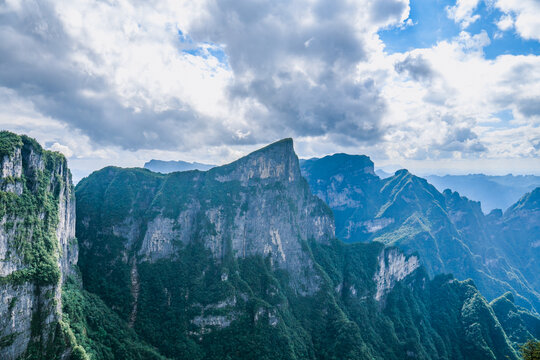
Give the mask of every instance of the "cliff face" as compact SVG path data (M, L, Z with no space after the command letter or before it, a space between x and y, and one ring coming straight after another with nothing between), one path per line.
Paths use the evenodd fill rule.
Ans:
M540 272L540 188L537 188L531 192L524 195L517 203L512 206L500 217L488 224L494 229L493 240L494 244L506 254L507 261L513 266L519 269L524 279L540 294L540 280L538 275ZM518 298L515 303L519 303Z
M2 131L1 136L0 226L0 359L16 359L22 356L36 357L50 355L55 352L69 354L69 347L62 348L63 336L60 326L61 312L61 287L64 278L73 271L72 266L77 262L77 248L75 242L75 206L71 175L67 167L66 161L61 154L45 151L32 139Z
M119 238L123 244L117 253L111 255L124 264L136 267L136 263L143 261L155 262L161 259L174 259L180 249L194 242L201 242L212 254L215 259L221 260L229 256L243 258L254 255L269 256L276 267L285 269L295 275L308 271L310 277L293 276L296 288L299 292L312 293L317 290L317 275L313 270L311 260L302 247L302 243L311 239L324 242L334 238L334 226L331 212L323 202L311 194L307 184L301 175L298 161L290 139L285 139L253 153L233 163L204 172L194 171L175 173L163 176L138 169L130 170L107 168L98 173L90 180L83 180L78 187L78 195L81 199L80 208L79 232L86 235L98 222L100 234ZM109 204L114 208L114 222L109 224L110 214L103 212L104 219L98 215L103 204L94 202L95 197L107 197L105 207ZM86 236L82 236L83 252L95 253L98 244L87 241ZM117 188L125 185L127 194ZM99 185L103 188L97 189L96 178L100 178ZM97 214L97 219L90 214ZM107 182L104 187L101 181Z

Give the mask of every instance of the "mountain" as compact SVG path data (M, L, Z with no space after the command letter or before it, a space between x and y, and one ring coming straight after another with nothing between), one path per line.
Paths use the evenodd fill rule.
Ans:
M433 359L518 359L517 355L489 304L470 281L461 282L448 275L441 275L431 280L417 255L405 255L400 250L375 242L346 245L335 237L334 214L325 203L312 193L301 172L291 139L285 139L248 155L230 164L205 171L193 171L158 174L145 169L106 168L92 174L77 185L77 235L80 246L79 264L85 290L96 295L146 342L171 359L397 359L410 358ZM358 164L368 165L357 173L375 177L365 158L357 158Z
M522 195L533 190L540 185L540 176L528 175L520 175L490 176L482 174L471 174L467 175L448 175L442 176L430 175L425 178L441 192L446 189L450 189L459 193L469 198L481 202L483 211L488 213L494 209L501 209L506 210L513 204L520 199Z
M501 216L497 217L491 222L496 230L496 234L493 239L500 250L505 254L508 262L514 267L519 269L524 278L528 281L534 289L540 290L540 279L537 277L540 272L540 188L537 188L529 193L524 195L517 203L513 205Z
M492 301L509 290L515 295L517 304L535 312L540 310L540 290L536 274L540 272L536 243L538 236L538 210L534 192L504 213L496 211L487 216L482 213L480 204L449 190L441 193L424 179L417 177L405 170L397 171L392 177L381 179L373 173L373 162L364 156L337 154L319 159L312 159L304 163L302 170L314 192L332 208L336 219L336 235L347 242L378 241L388 245L396 246L409 254L419 254L421 259L429 274L451 273L461 280L472 278L482 294Z
M180 171L199 170L206 171L216 166L194 162L176 161L165 161L152 159L144 164L144 168L152 171L161 173L165 174Z
M511 341L515 344L523 344L532 338L540 339L540 318L532 315L524 309L516 305L512 293L508 292L490 303L501 325ZM517 345L515 350L519 350Z

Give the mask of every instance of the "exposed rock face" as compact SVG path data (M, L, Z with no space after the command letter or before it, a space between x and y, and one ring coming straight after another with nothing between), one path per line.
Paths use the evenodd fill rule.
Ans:
M77 262L77 247L75 241L75 210L74 193L68 168L65 159L59 154L44 151L34 140L3 131L2 140L14 144L11 152L3 156L2 163L0 201L2 208L0 223L0 359L17 359L22 356L32 347L33 354L44 356L54 341L55 333L61 310L61 285L64 278L73 271L72 266Z
M231 164L211 169L207 172L191 171L160 176L150 173L141 173L141 176L156 177L155 186L142 190L149 195L150 208L141 210L149 220L138 226L124 226L137 223L138 210L125 213L109 227L100 228L105 233L112 233L125 239L124 249L129 255L123 258L124 263L136 254L143 261L153 262L159 259L173 259L179 248L196 240L201 240L217 260L230 255L243 258L255 255L270 256L275 266L286 269L293 274L311 273L311 277L292 277L293 282L302 281L296 285L298 291L311 294L318 289L316 276L310 257L302 247L302 242L309 240L327 242L335 236L332 214L326 205L310 193L308 185L301 175L298 159L294 151L291 139L285 139L253 153ZM112 184L128 170L109 168L95 176L108 176ZM88 210L81 210L81 228L88 228L89 224L84 222ZM84 180L77 189L83 198L86 184ZM133 194L136 199L144 195ZM87 242L84 247L92 247Z
M383 251L379 256L378 260L379 266L378 271L373 278L376 283L377 287L375 298L378 302L392 289L397 282L402 280L420 266L418 257L414 256L408 257L399 251L400 250L390 248Z
M23 189L23 185L21 181L22 171L22 157L20 148L15 148L12 154L4 155L2 160L1 171L1 178L0 182L2 191L14 193L21 196Z
M372 196L379 192L381 181L374 171L374 163L366 156L353 156L345 154L336 154L319 159L310 159L302 162L302 173L307 179L313 192L330 206L335 214L336 228L336 236L346 242L367 238L374 228L385 225L393 220L388 218L384 221L369 222L365 220L375 218L379 198Z

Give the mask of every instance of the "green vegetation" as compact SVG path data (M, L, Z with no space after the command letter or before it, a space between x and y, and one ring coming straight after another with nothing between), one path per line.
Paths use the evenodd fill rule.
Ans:
M526 195L505 213L484 215L478 202L472 201L448 189L441 193L424 179L413 175L406 170L397 171L394 176L382 179L374 175L372 162L366 157L342 154L338 154L318 159L306 160L302 166L304 174L314 192L332 206L335 216L337 237L347 242L379 241L391 246L397 246L408 254L417 253L430 276L451 272L459 280L473 279L482 294L491 301L510 290L515 296L516 304L534 313L540 312L540 264L537 260L540 255L540 248L534 245L540 242L540 223L538 215L540 208L540 188Z
M0 157L2 158L7 155L12 155L16 148L22 148L23 144L21 137L15 134L8 131L0 131Z
M72 359L112 360L117 359L150 360L161 360L166 359L159 355L156 350L143 343L132 329L112 311L95 295L81 289L79 284L74 279L69 279L64 286L62 293L63 315L63 322L68 324L78 345L73 348Z
M528 342L521 347L521 354L523 358L523 360L540 360L540 341L534 340L529 340Z
M58 211L60 191L65 185L59 176L59 171L67 168L65 158L59 153L44 151L33 139L2 131L1 136L4 141L0 141L2 149L9 149L12 153L15 147L21 148L23 165L23 169L31 169L28 165L32 153L42 154L43 170L36 169L32 172L25 171L22 176L23 192L20 196L10 192L0 192L0 217L6 217L5 230L14 233L14 243L8 244L10 248L14 250L10 255L20 257L26 266L23 270L18 271L5 278L0 278L0 283L8 282L18 284L30 281L40 285L58 284L60 274L57 263L58 253L56 234L56 229L58 222Z
M515 329L514 312L519 315L522 328L529 329L535 321L522 313L507 296L490 306L471 281L459 282L449 275L437 276L431 281L422 267L395 282L390 274L383 285L374 278L382 260L390 267L389 256L398 252L377 242L347 245L336 239L308 240L288 236L278 241L299 241L300 251L287 253L288 262L277 264L265 247L255 255L242 256L231 251L237 232L235 217L253 211L253 204L270 207L265 221L287 221L299 227L301 216L311 216L320 221L332 221L329 207L312 196L305 181L283 182L254 178L247 182L222 180L245 165L245 160L205 172L195 171L163 175L140 169L106 168L81 181L77 188L77 232L80 255L79 263L84 290L78 277L69 277L62 286L62 319L49 324L45 321L55 306L54 289L59 286L58 249L54 232L58 223L58 204L65 179L57 169L65 167L65 160L61 155L44 151L31 139L20 136L23 161L27 171L32 151L39 152L45 164L42 170L22 174L23 194L0 193L0 215L9 217L4 229L15 234L12 255L22 258L26 267L0 280L0 284L35 283L38 300L31 324L32 340L25 354L24 359L60 359L64 354L74 360L134 359L139 360L191 359L196 360L240 359L326 360L345 359L393 360L404 359L519 359L504 331ZM384 203L379 213L401 219L389 236L395 239L414 230L415 236L407 241L420 243L423 236L446 224L443 195L426 191L424 182L403 171L393 183L380 189L396 201ZM171 221L173 231L161 228L174 246L164 249L163 257L147 259L142 244L147 228L158 214ZM420 204L411 213L403 214L399 210L407 198ZM195 215L183 222L179 215L194 208ZM15 337L2 337L0 346L9 346ZM286 270L296 261L300 270L293 273ZM220 222L211 219L217 208L220 215ZM12 311L17 305L17 299L8 304ZM455 228L450 228L450 235L459 235ZM517 329L511 335L523 339ZM261 204L263 200L280 204ZM289 146L288 140L277 144ZM427 210L423 205L434 202Z

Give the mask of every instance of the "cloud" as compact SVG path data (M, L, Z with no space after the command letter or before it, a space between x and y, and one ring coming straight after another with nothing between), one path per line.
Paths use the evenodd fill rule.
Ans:
M430 81L436 75L430 65L421 55L415 56L408 55L405 59L396 63L394 67L398 73L407 73L410 77L416 81Z
M0 16L0 54L0 85L13 90L20 96L30 101L37 110L47 116L60 120L90 136L97 143L107 145L119 145L127 149L186 147L193 146L193 139L204 135L209 143L219 141L234 142L234 133L219 120L196 109L197 104L188 97L175 96L174 92L179 89L166 78L176 77L177 82L189 77L189 70L196 72L213 72L217 79L227 77L220 68L204 62L195 64L189 56L180 56L178 49L170 43L153 49L156 45L139 48L151 37L156 35L152 29L132 30L129 26L129 19L123 22L119 19L119 13L107 20L107 12L122 9L111 9L105 3L95 10L88 10L85 21L69 19L71 23L65 22L63 18L77 4L71 3L56 7L49 3L28 1L10 8L8 4L4 4ZM160 51L162 56L153 57L152 50ZM116 20L120 21L121 30L113 27ZM167 36L167 31L161 31L161 36ZM170 94L161 94L168 89Z
M479 4L481 0L457 0L456 5L452 6L447 6L446 9L448 17L461 25L462 28L465 29L470 25L475 22L481 17L477 14L473 14Z
M373 1L371 4L371 17L373 21L381 25L391 25L402 22L406 20L409 14L410 9L409 5L409 1L397 0L381 0L377 1Z
M257 119L257 126L249 122L244 130L259 134L258 140L263 140L261 134L274 135L286 133L295 136L333 136L357 142L376 142L381 136L380 119L384 116L387 105L382 98L374 81L370 77L359 78L356 71L357 64L369 61L370 46L368 35L379 26L399 22L408 15L408 2L394 0L375 2L371 5L371 17L363 11L366 2L331 1L258 1L255 5L252 1L211 1L207 14L189 29L191 36L198 41L212 41L223 45L227 50L234 78L229 88L229 100L242 108L248 118Z
M500 17L496 24L498 28L502 31L506 31L512 29L514 26L514 21L513 17L507 14Z
M527 39L540 40L540 18L538 15L540 12L540 2L536 0L495 0L493 5L505 14L505 15L497 25L510 28L513 23L516 31L522 38Z

